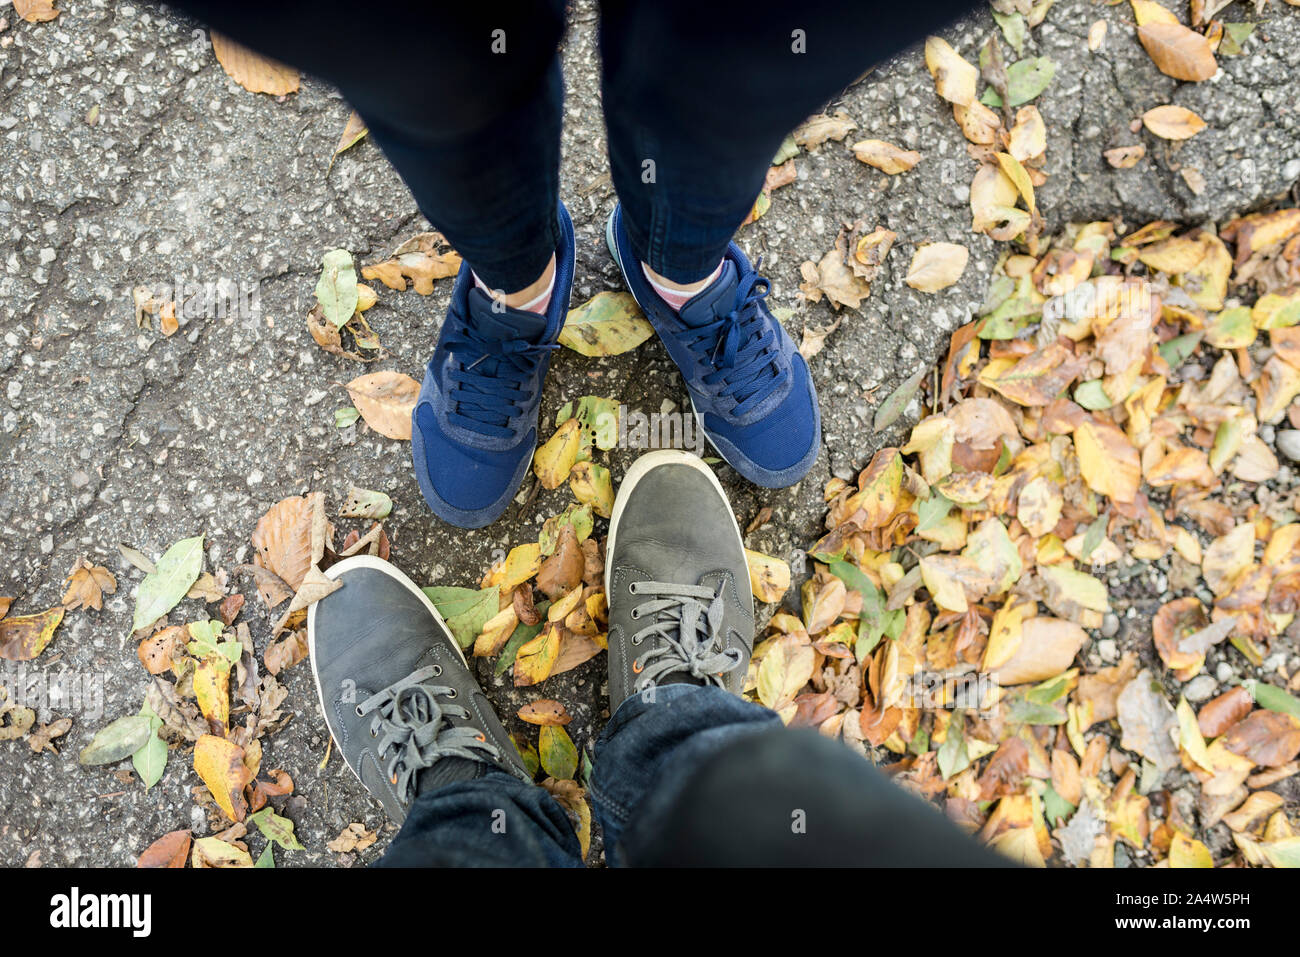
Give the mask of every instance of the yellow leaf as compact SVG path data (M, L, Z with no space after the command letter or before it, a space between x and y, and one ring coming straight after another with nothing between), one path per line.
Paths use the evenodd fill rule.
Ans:
M194 839L191 852L191 867L196 868L251 868L255 865L249 853L215 836Z
M561 639L561 634L552 621L548 622L541 633L519 648L514 665L514 680L517 687L531 686L542 682L550 675L559 654Z
M209 655L200 661L195 671L193 681L196 699L201 712L211 725L212 721L220 726L223 735L229 732L229 716L230 708L229 691L230 661L223 655Z
M513 604L509 604L485 623L475 640L473 648L473 657L483 657L494 655L501 650L519 623Z
M1139 27L1149 23L1179 24L1177 17L1163 5L1152 0L1130 0L1136 22Z
M1199 841L1188 837L1177 830L1172 837L1168 858L1170 868L1213 868L1213 858L1207 847Z
M949 567L938 559L946 556L929 556L920 560L920 568L923 581L935 604L944 610L962 613L967 611L968 605L964 589L962 585Z
M791 571L787 562L746 548L745 552L751 587L756 600L763 603L773 603L781 601L791 584Z
M1008 153L1000 152L995 155L999 165L1002 170L1015 186L1019 195L1023 198L1032 216L1037 214L1033 184L1028 173L1018 159Z
M1090 417L1077 427L1073 437L1082 475L1090 488L1123 504L1134 502L1140 483L1140 459L1137 451L1118 428L1106 422Z
M1180 728L1180 746L1194 762L1213 774L1213 768L1209 758L1205 741L1198 724L1196 716L1186 698L1181 696L1176 711Z
M576 417L565 421L547 442L538 448L534 458L533 469L544 488L555 489L567 480L581 450L582 433L580 425Z
M64 607L56 606L45 611L32 615L0 618L0 659L15 661L25 661L35 659L50 642L64 614Z
M938 95L947 101L964 106L970 105L975 98L978 70L957 53L948 42L939 37L931 36L926 39L924 50L925 63L934 81Z
M653 328L643 315L631 293L605 291L568 313L559 337L559 343L585 356L592 357L619 355L636 348L653 335Z
M601 517L611 518L614 499L611 475L607 468L589 460L576 463L572 468L569 475L569 485L579 503L591 505L594 512Z
M1022 640L1023 634L1022 626L1025 619L1036 613L1035 602L1028 602L1011 597L994 615L990 629L989 640L980 671L991 672L1002 666L1014 655Z
M539 572L541 563L540 544L534 542L517 546L510 551L505 560L503 577L499 584L503 594L533 577Z
M248 812L242 791L252 777L244 762L244 749L230 741L206 733L197 740L194 751L194 769L225 814L233 821L242 821Z

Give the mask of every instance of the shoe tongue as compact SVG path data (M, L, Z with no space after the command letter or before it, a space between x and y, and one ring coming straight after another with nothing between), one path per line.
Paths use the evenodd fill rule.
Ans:
M497 303L480 288L474 287L469 294L469 322L480 335L490 340L505 341L516 339L525 339L533 343L540 343L548 327L547 317L536 313L503 306Z
M728 314L734 308L738 277L734 263L729 259L723 262L722 271L717 279L685 304L678 313L686 325L694 327L704 325Z

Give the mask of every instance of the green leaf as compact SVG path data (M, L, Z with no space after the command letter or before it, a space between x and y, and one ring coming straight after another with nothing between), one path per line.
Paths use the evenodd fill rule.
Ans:
M315 294L326 319L339 329L350 320L355 312L358 304L357 278L351 254L345 249L334 249L324 255L322 271L315 289Z
M540 729L538 750L541 767L550 776L558 780L573 780L578 766L578 753L576 747L563 727L559 725L545 725Z
M1049 825L1054 828L1059 827L1063 821L1068 820L1077 807L1062 796L1047 782L1043 795L1044 812Z
M1105 519L1100 518L1089 524L1082 543L1079 558L1079 562L1086 562L1090 556L1100 544L1104 537L1107 523Z
M505 644L494 668L495 675L500 676L513 666L519 648L538 635L543 630L546 610L550 607L550 602L544 601L535 607L541 618L536 625L519 624Z
M899 418L917 391L929 370L924 364L892 392L876 412L873 423L873 429L878 432L889 426Z
M1245 45L1255 28L1255 23L1238 22L1232 23L1223 23L1224 35L1217 52L1221 55L1228 56L1235 56L1243 53Z
M1055 726L1065 724L1068 719L1064 709L1054 704L1032 700L1027 692L1017 692L1005 698L1007 722L1012 725L1026 724Z
M566 525L572 525L576 540L579 544L589 538L594 526L593 512L590 505L579 505L575 504L570 505L562 512L546 520L539 536L540 551L543 556L548 556L554 553L561 529Z
M184 597L201 573L203 558L203 535L177 541L166 551L157 564L155 572L149 574L142 580L137 593L132 630L137 631L164 616Z
M360 488L356 486L350 486L346 499L338 514L343 517L378 520L385 518L391 513L393 505L391 497L383 492Z
M275 868L273 850L274 844L268 843L254 864L254 868Z
M422 589L443 618L447 626L462 648L469 648L486 622L499 612L499 586L492 586L481 590L444 586L430 586Z
M522 760L524 765L530 776L535 777L541 767L537 750L529 741L512 734L511 739Z
M1199 344L1204 335L1204 331L1197 331L1173 338L1157 347L1159 354L1172 369L1178 368L1194 351Z
M1257 704L1266 709L1286 713L1300 718L1300 700L1282 689L1270 684L1253 679L1249 679L1243 683Z
M150 736L146 743L132 755L133 766L144 784L147 791L160 780L164 771L168 752L167 744L156 734L164 722L157 716L146 700L138 714L148 719L150 724Z
M1102 380L1091 380L1081 383L1074 391L1074 401L1084 408L1092 411L1103 410L1113 405L1113 401L1104 391Z
M78 762L86 767L113 763L132 755L146 745L153 733L152 718L142 714L121 717L98 731L87 746L79 753Z
M233 637L221 642L220 637L224 631L224 624L218 620L189 622L187 629L192 639L187 645L187 651L194 657L200 659L215 655L221 655L227 658L232 665L237 664L242 655L242 646L238 639Z
M1047 88L1054 76L1057 65L1046 56L1019 60L1007 68L1009 105L1013 107L1022 105L1037 97ZM988 106L996 108L1002 106L1002 99L996 91L989 87L981 98L981 102Z
M953 507L954 503L938 492L932 490L928 498L917 500L916 509L918 520L916 531L921 532L933 527L947 517Z
M795 157L799 154L799 147L794 139L793 134L789 134L783 141L776 154L771 161L771 165L778 166Z
M348 406L334 410L334 422L336 427L341 428L345 428L355 424L361 414L358 409L352 406Z
M945 739L938 749L937 762L942 777L946 780L968 767L970 762L964 735L964 711L956 710L949 722Z
M293 821L276 813L271 807L266 807L249 816L249 820L256 825L263 835L270 841L280 845L284 850L297 850L304 849L295 834Z
M1028 30L1023 16L1019 13L1003 14L993 9L992 14L993 18L1000 28L1006 41L1015 51L1017 56L1023 55L1024 44L1028 34Z
M157 735L156 730L152 730L145 744L132 755L133 766L140 777L147 791L160 780L164 772L168 753L167 744Z
M555 423L557 427L576 415L582 431L581 441L584 448L594 446L604 451L610 451L618 445L619 431L619 402L614 399L588 395L578 399L575 411L573 402L566 403L557 414Z

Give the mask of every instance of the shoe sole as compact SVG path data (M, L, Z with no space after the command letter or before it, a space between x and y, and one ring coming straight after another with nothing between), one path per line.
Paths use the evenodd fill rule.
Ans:
M635 461L621 482L611 514L606 547L604 578L605 595L608 602L611 593L610 582L618 528L623 511L638 482L656 468L667 465L685 465L706 475L714 488L733 523L737 541L743 557L745 551L744 540L729 499L712 469L694 454L680 450L666 449L645 453ZM752 589L747 573L743 585L750 598L751 608L753 601Z
M324 572L326 577L335 581L346 572L360 568L369 568L385 574L394 579L418 597L440 626L450 634L444 620L433 604L419 587L393 564L375 556L365 555L355 555L337 562ZM329 713L324 697L315 663L317 659L315 646L316 614L320 602L315 602L308 607L307 622L307 635L313 678L323 716ZM353 768L340 747L340 755L359 782L363 783L357 770ZM455 640L450 643L455 647L463 663L468 667L464 653ZM326 729L334 736L326 718Z
M756 476L757 472L766 470L748 463L740 465L716 442L705 426L703 415L698 412L693 394L688 387L688 395L698 435L704 435L715 452L736 472L754 484L764 488L781 489L792 487L802 480L815 462L820 450L820 441L798 465L801 477L792 482L767 480L761 482ZM650 313L636 296L627 279L627 271L618 252L614 231L614 217L618 207L606 218L605 237L607 248L623 276L625 284L649 322ZM820 422L817 429L820 435ZM657 326L654 331L659 335ZM662 343L664 337L659 336Z

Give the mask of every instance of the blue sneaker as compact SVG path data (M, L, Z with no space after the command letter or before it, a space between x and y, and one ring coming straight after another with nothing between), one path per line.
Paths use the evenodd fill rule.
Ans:
M725 461L751 482L769 488L789 487L799 481L813 466L821 446L820 414L814 385L805 359L763 301L769 290L768 280L760 276L735 242L730 244L720 277L676 312L656 294L646 278L622 224L621 207L616 207L607 222L606 243L623 273L625 282L680 370L688 388L697 422Z
M433 357L427 365L421 391L412 416L412 452L415 471L424 498L438 518L462 528L478 528L492 523L504 512L529 469L536 445L540 398L549 360L568 312L573 279L575 251L573 225L562 203L558 210L562 241L556 253L555 287L545 315L503 307L476 286L468 263L461 267Z

